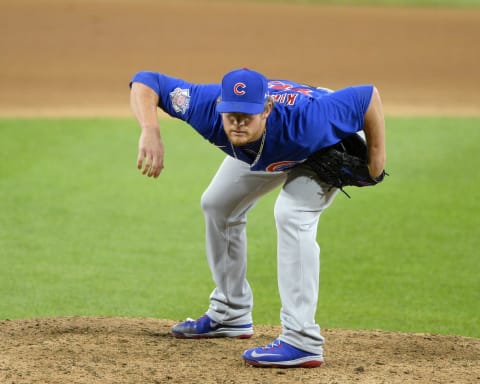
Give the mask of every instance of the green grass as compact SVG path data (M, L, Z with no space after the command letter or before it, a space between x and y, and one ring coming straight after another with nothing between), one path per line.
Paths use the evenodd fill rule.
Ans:
M167 151L165 172L156 180L142 177L135 167L139 128L131 119L81 119L3 120L0 125L0 319L54 316L92 315L173 318L201 315L208 305L208 297L213 286L204 254L203 219L199 204L200 196L224 156L184 124L169 119L162 124ZM478 189L480 185L479 118L388 118L388 170L392 176L376 188L348 188L352 200L340 195L321 218L318 237L322 248L321 290L317 317L322 327L330 328L381 329L452 334L480 337L480 287L478 255L480 232ZM279 301L276 282L275 231L272 211L276 192L265 197L249 215L249 279L255 294L254 318L257 323L278 324Z

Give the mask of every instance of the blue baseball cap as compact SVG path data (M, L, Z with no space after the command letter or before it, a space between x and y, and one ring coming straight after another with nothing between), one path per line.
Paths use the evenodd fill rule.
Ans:
M216 107L217 111L221 113L232 113L236 112L250 114L257 114L264 111L264 105L268 98L268 83L266 78L261 73L245 68L231 71L224 75L221 85L221 100Z

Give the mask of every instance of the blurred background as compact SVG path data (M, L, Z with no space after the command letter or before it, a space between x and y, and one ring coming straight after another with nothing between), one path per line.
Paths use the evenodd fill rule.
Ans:
M157 181L144 177L135 169L139 128L130 111L128 85L133 73L142 70L159 71L195 82L218 82L226 71L238 67L252 67L273 78L284 78L331 88L372 82L380 89L387 117L388 179L376 188L349 189L351 200L341 195L322 217L318 236L322 249L322 277L318 316L323 327L450 333L478 337L480 286L478 265L479 234L480 138L480 7L470 7L478 0L374 0L381 5L358 5L373 1L337 1L333 4L318 1L94 0L0 0L0 318L85 315L138 316L178 319L203 314L213 287L204 253L204 228L199 199L224 156L179 120L162 120L162 135L167 149L165 170ZM277 325L279 302L275 273L276 234L272 211L276 193L268 194L249 215L249 280L255 292L255 322Z
M381 89L387 114L480 114L480 72L478 65L480 58L480 9L465 7L448 7L448 1L438 2L447 6L421 7L360 5L352 6L306 2L236 1L174 0L0 0L0 116L99 115L128 115L128 81L136 71L145 69L163 72L197 82L217 82L225 71L242 66L254 68L273 78L290 78L298 81L332 88L361 83L374 83ZM449 3L460 5L465 1Z

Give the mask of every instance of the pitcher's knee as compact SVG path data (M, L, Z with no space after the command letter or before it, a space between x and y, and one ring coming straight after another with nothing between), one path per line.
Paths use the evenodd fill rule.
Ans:
M274 211L274 215L277 226L280 226L291 225L296 222L298 222L297 219L294 209L288 208L283 204L275 204Z
M229 223L238 219L232 211L232 204L228 200L224 199L217 195L208 193L208 191L202 195L201 200L201 208L206 218L218 222L219 224L224 222Z
M314 211L304 210L286 205L287 204L275 204L274 211L274 215L277 227L280 228L296 228L302 231L307 231L316 230L317 225L321 211Z
M218 198L216 198L210 194L206 190L203 194L200 202L202 211L207 215L216 215L217 213L222 211L222 207L220 203Z

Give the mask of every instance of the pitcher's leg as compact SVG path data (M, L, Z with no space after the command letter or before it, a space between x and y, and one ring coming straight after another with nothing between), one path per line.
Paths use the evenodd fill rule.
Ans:
M278 282L282 305L281 318L283 329L280 339L302 350L321 355L323 351L323 338L320 333L320 328L315 319L318 298L320 263L320 248L316 240L318 223L321 212L331 204L338 190L334 189L329 191L329 187L318 182L307 169L300 167L290 173L289 177L277 199L275 207L275 214L278 237Z
M229 325L238 325L252 322L251 313L253 305L252 292L246 278L247 263L246 214L259 198L285 181L286 175L281 173L252 172L247 165L235 159L227 157L224 161L202 197L202 207L205 216L206 230L206 251L209 265L216 287L210 297L210 306L206 314L216 322Z

